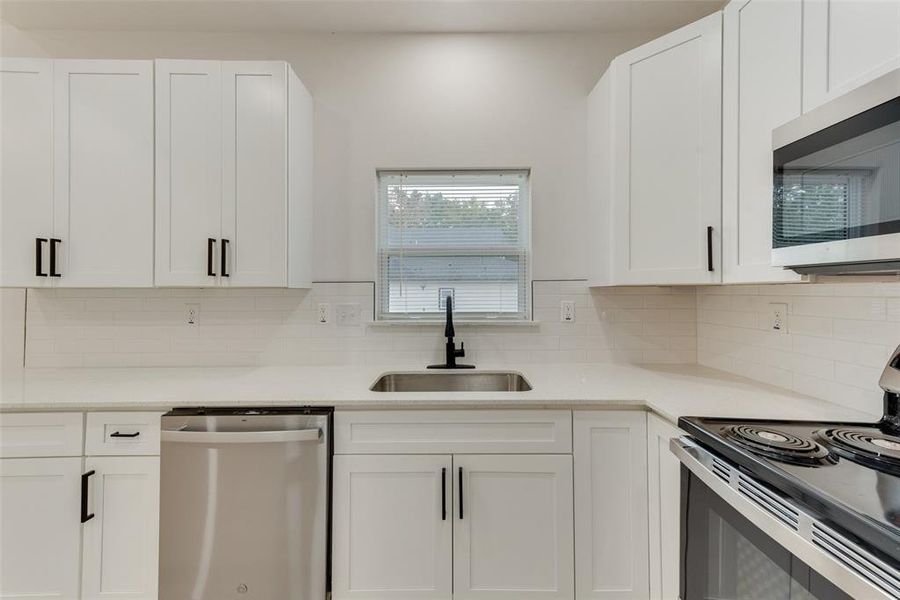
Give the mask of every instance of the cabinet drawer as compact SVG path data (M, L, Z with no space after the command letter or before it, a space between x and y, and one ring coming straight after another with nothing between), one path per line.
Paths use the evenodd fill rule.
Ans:
M89 456L96 455L158 455L160 447L160 412L101 412L87 414L85 454Z
M49 413L8 413L0 414L0 458L63 456L82 456L83 413Z
M339 411L335 413L335 452L339 454L489 453L571 453L571 412L564 410L438 410L401 411Z

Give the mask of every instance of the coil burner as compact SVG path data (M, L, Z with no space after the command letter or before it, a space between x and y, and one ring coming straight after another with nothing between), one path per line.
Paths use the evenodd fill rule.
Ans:
M900 475L900 437L886 434L875 428L831 428L816 430L815 435L830 446L838 453L847 458L895 475Z
M808 466L834 464L836 459L825 446L809 438L800 437L786 431L744 424L724 426L721 430L722 435L754 453L782 462Z

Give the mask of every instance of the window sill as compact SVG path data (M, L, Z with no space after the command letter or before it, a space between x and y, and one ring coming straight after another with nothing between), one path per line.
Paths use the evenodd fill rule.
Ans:
M458 319L454 318L454 326L467 327L476 327L481 326L492 327L535 328L540 326L540 322L529 320L525 321L503 320L472 320ZM383 327L406 326L441 327L445 326L445 319L396 319L394 320L378 320L368 323L369 327L379 328Z

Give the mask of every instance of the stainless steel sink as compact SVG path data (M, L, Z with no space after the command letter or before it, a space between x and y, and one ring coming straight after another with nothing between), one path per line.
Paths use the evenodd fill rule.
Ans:
M482 372L461 371L457 372L389 373L382 375L369 389L378 392L519 392L532 390L532 385L521 375L514 372Z

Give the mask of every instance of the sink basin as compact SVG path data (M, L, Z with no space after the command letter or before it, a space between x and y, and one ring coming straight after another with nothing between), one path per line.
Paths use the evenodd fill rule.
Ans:
M389 373L382 375L369 389L378 392L518 392L531 390L532 386L522 375L512 372L481 372L462 371L458 372Z

